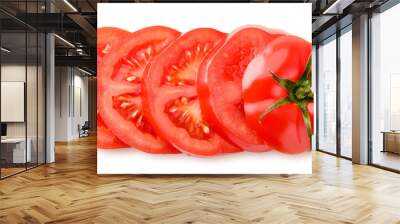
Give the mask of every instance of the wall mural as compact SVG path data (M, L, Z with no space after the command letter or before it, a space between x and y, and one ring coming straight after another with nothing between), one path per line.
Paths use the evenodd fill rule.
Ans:
M247 173L251 174L278 173L311 173L311 142L313 131L314 109L311 76L311 4L145 4L98 4L98 127L97 139L98 149L98 173L158 174L179 173Z

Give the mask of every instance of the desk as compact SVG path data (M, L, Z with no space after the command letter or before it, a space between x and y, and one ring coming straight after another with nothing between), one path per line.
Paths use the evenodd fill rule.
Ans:
M1 151L2 149L1 155L6 161L6 163L22 163L31 162L31 145L32 143L30 138L27 138L27 142L26 153L25 150L25 138L4 138L6 139L1 139Z
M381 152L390 152L398 154L400 154L400 132L398 131L384 131L383 134L383 151Z

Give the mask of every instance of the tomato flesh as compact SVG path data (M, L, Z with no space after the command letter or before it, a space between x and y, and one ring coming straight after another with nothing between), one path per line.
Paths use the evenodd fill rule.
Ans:
M120 140L108 129L99 115L97 115L97 148L108 149L126 148L130 146L128 146Z
M214 128L237 145L246 150L251 151L266 151L271 148L257 134L257 133L246 124L245 119L243 104L241 83L244 71L251 60L258 52L263 47L274 39L282 34L276 31L254 26L247 26L238 29L229 36L222 47L213 53L209 60L205 62L201 66L198 81L201 107L206 117L210 121Z
M122 29L111 27L103 27L97 29L98 38L97 39L97 49L98 65L100 64L103 58L115 48L121 41L124 38L130 33ZM120 148L124 148L129 147L116 137L108 128L104 123L99 114L97 116L97 146L100 148L107 149Z
M120 43L129 33L129 32L119 28L111 27L102 27L97 29L97 36L98 34L97 43L97 51L98 63L99 65L102 59L103 59L105 55L109 54L116 46L120 44Z
M150 115L150 121L158 134L169 141L174 146L181 151L193 156L209 156L227 152L237 152L241 150L224 140L211 128L209 124L204 118L201 110L197 93L197 77L199 66L207 55L225 38L225 34L213 29L205 28L200 28L188 32L179 38L157 57L151 63L146 70L143 85L143 95L146 114Z
M276 39L266 46L261 53L256 56L247 67L244 76L242 85L243 89L244 107L248 125L258 132L269 145L282 152L289 153L299 153L310 149L310 140L305 123L305 117L308 116L311 122L311 131L313 126L313 103L311 97L311 76L306 68L311 52L312 47L310 43L300 38L293 36L283 36ZM282 86L272 74L273 72L278 78L290 81L295 84L299 83L304 74L308 75L305 86L309 89L295 87L290 91ZM289 101L275 108L272 107L282 99L290 99ZM273 109L264 116L263 113L271 108ZM300 105L304 106L304 114L302 111ZM310 94L310 98L304 95L304 93Z
M180 153L156 134L147 119L143 111L141 93L141 86L143 71L147 64L167 46L181 34L177 31L166 27L156 26L142 29L131 34L124 40L124 44L120 47L106 56L100 65L99 74L99 111L101 116L105 123L117 137L130 146L149 153Z

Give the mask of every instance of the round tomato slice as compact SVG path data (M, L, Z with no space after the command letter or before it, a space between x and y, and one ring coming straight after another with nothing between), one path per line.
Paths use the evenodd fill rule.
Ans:
M103 27L97 29L97 57L98 61L97 62L99 66L104 56L109 53L114 49L116 45L120 44L121 40L127 36L129 32L122 29L111 27ZM100 148L105 148L109 149L116 148L124 148L129 147L118 139L107 127L102 120L100 115L98 113L97 118L97 125L98 123L97 132L97 146Z
M99 67L98 76L99 102L99 112L104 122L117 137L130 146L149 153L178 153L179 151L175 149L169 144L158 136L154 131L143 112L141 94L141 86L143 71L147 64L167 46L181 34L177 31L167 27L155 26L142 29L132 33L123 40L123 44L106 55Z
M220 49L216 50L209 60L205 61L201 66L198 79L200 102L202 110L207 120L209 120L213 127L243 149L250 151L266 151L271 148L260 138L255 131L246 124L243 106L242 91L241 85L243 73L247 65L260 49L282 34L278 31L272 30L267 30L266 28L255 26L246 26L240 28L232 33L226 40L224 44Z
M102 27L97 29L97 52L98 64L99 64L104 56L112 51L116 45L120 44L122 39L126 37L129 33L129 32L119 28L111 27Z
M153 61L150 64L146 70L143 85L144 108L151 122L159 135L166 139L174 146L181 151L193 156L210 156L226 152L236 152L241 150L227 142L217 134L214 130L210 128L209 123L203 118L197 94L197 75L199 66L208 53L214 49L225 38L225 34L213 29L207 28L199 28L186 33L174 42Z
M247 122L252 128L258 132L269 145L282 152L289 153L299 153L309 150L311 141L313 122L313 94L311 90L311 53L312 47L310 43L298 37L292 36L283 36L276 39L266 46L264 50L251 61L245 72L242 85L243 89L244 105Z
M98 148L107 149L125 148L129 147L128 146L116 137L105 125L103 121L99 115L97 115L97 146Z

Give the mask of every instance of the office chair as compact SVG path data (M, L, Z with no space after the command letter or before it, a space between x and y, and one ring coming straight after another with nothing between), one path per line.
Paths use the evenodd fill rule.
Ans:
M89 134L90 124L89 126L89 121L85 121L85 122L80 128L80 125L78 125L79 133L79 138L82 137L87 137Z

